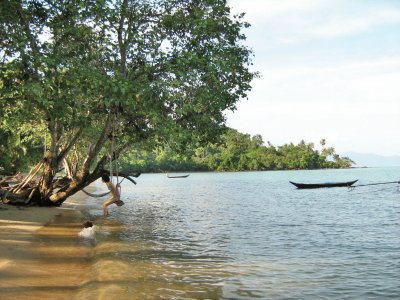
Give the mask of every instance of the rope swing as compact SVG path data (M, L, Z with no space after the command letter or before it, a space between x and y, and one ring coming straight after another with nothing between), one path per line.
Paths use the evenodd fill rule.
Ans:
M115 158L115 144L116 128L115 123L114 121L113 123L111 133L111 140L109 156L109 160L110 178L112 183L113 181L114 174L113 171L113 158ZM116 159L115 160L116 180L116 187L118 190L120 197L121 195L121 184L124 178L119 183L119 176L118 163ZM111 193L111 191L109 191L99 194L95 194L88 192L83 189L81 190L87 195L91 197L98 198L103 197ZM115 116L115 122L117 119L117 113Z
M118 118L118 110L115 115L115 119L112 128L111 137L110 156L109 154L110 164L110 178L112 183L114 175L113 170L113 162L115 157L115 163L116 181L116 187L118 190L120 197L121 195L121 184L123 180L119 181L119 175L118 160L116 159L115 150L116 127L115 123Z
M400 184L400 181L392 181L390 182L382 182L366 184L361 185L351 186L349 187L349 191L353 191L354 189L358 187L373 186L377 185L394 184Z
M81 190L87 195L91 197L98 198L103 197L109 194L112 191L108 191L104 193L99 194L95 194L88 192L83 189Z

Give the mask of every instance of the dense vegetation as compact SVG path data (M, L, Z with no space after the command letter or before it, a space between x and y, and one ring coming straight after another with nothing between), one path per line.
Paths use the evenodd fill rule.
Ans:
M314 144L301 141L296 145L291 143L276 147L268 142L266 146L260 135L252 136L241 133L233 129L229 129L220 136L217 143L208 143L203 146L188 146L184 151L164 145L152 150L148 149L134 150L129 151L119 158L118 163L119 169L128 173L132 171L149 172L210 171L252 171L275 170L312 169L337 168L350 168L354 163L350 158L338 156L333 147L326 147L325 139L320 141L321 150L316 150ZM14 173L18 170L26 170L38 158L42 155L43 145L35 145L3 133L0 137L7 142L0 146L0 165L3 170L8 170L10 174Z
M239 171L272 170L314 169L329 168L349 168L354 162L347 157L341 157L335 153L334 147L326 147L326 140L321 140L321 151L316 150L314 144L301 141L296 145L292 143L276 147L269 143L265 146L261 136L257 135L252 137L250 135L241 133L233 129L228 129L225 133L221 135L219 143L209 143L205 146L191 147L182 152L178 152L168 147L160 147L153 151L135 150L129 151L120 161L120 168L127 170L140 170L146 172L197 171Z
M225 110L235 110L237 101L247 97L252 79L259 74L250 70L252 51L244 43L243 29L250 25L243 20L244 14L233 15L226 0L174 0L152 1L122 0L3 0L0 4L0 173L13 173L30 168L28 176L15 187L0 187L0 195L21 199L26 204L59 205L69 197L99 178L105 172L110 172L109 161L119 161L123 168L139 171L206 170L235 170L305 169L349 166L350 161L336 156L332 148L325 148L320 154L311 144L285 145L280 147L264 146L260 136L251 137L232 130L224 132ZM65 169L65 178L57 178L60 169Z
M114 160L130 148L153 148L168 141L171 147L183 149L188 142L206 143L218 137L225 122L224 111L235 110L237 101L246 97L251 87L250 82L258 74L249 70L253 53L245 44L242 30L250 25L243 20L243 14L233 15L226 0L170 0L154 1L120 0L2 0L0 4L0 118L1 155L14 152L14 158L2 158L4 171L17 170L28 163L26 159L35 161L28 177L20 186L5 192L44 205L57 205L98 178L106 171L109 158ZM56 178L57 171L63 167L67 170L67 178L60 183ZM45 143L44 149L37 148Z

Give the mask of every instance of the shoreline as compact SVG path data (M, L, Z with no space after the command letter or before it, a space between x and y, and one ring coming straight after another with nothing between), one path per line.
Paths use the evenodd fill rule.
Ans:
M121 270L121 264L114 268L114 254L115 242L105 241L108 235L121 230L121 225L100 215L91 215L91 209L101 210L101 202L94 201L82 192L78 192L59 207L17 207L0 203L0 268L0 300L6 299L21 300L30 299L34 300L53 299L97 299L107 294L113 299L124 299L126 292L126 287L121 287L114 277ZM94 239L86 239L78 236L83 227L83 222L89 218L94 219L96 225L100 231ZM96 192L97 186L88 187L89 192Z
M93 251L91 247L82 243L78 238L78 234L82 227L84 216L83 209L87 196L80 191L60 207L22 207L0 204L0 258L0 299L72 299L78 290L88 279L87 275L90 269L89 261Z

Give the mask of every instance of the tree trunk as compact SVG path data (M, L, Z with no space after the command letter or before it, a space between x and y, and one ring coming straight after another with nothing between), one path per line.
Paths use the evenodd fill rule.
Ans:
M51 138L50 146L42 161L34 167L23 181L17 186L10 188L1 188L4 190L3 195L8 194L13 194L14 199L19 198L22 192L27 204L36 204L42 206L59 206L68 198L87 186L99 178L106 172L112 171L105 171L105 167L110 156L108 152L99 158L98 156L100 152L106 145L116 119L115 114L110 111L103 129L99 135L95 144L88 152L86 158L79 163L72 164L68 162L68 155L71 150L81 135L82 131L80 128L72 138L61 147L62 129L61 123L54 119L50 119L48 126ZM128 148L129 142L116 149L112 146L111 160L118 159L121 153ZM66 174L65 178L59 179L54 177L63 162ZM35 176L40 173L40 179L35 183ZM137 184L125 174L120 174L121 176L126 177L132 182Z
M41 179L39 183L39 191L42 200L48 199L52 192L52 188L55 170L54 171L51 155L48 155L51 157L48 157L45 161L42 175Z

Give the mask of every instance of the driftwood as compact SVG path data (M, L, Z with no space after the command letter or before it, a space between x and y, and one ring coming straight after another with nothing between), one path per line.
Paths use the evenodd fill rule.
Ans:
M1 201L5 204L18 205L28 205L32 204L45 205L49 205L51 202L43 202L40 198L39 186L34 178L37 173L41 168L41 164L39 164L35 167L34 167L25 179L15 186L9 187L0 187L0 197ZM54 179L52 185L53 191L60 190L67 188L73 181L73 179L66 176L64 177L59 177ZM130 177L139 177L142 173L113 173L113 176L117 176L124 178L118 183L121 183L123 179L127 179L128 180L136 185L136 182ZM80 189L81 190L92 182L87 182L87 184L82 186ZM109 174L109 171L103 170L102 174ZM51 205L60 205L62 204L57 202Z
M32 192L28 190L27 190L22 193L17 194L10 192L6 190L0 190L0 194L1 200L4 204L21 205L27 205L29 202L29 194Z
M4 178L0 178L0 187L7 187L11 185L12 184L19 184L23 179L23 175L20 173L16 173L18 174L2 177Z
M11 189L11 192L16 193L20 192L23 189L31 183L35 176L39 171L43 165L43 161L42 161L36 165L30 172L21 182L21 183Z

